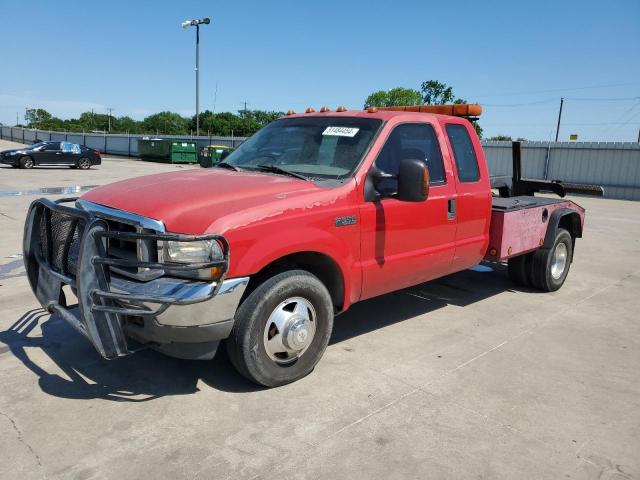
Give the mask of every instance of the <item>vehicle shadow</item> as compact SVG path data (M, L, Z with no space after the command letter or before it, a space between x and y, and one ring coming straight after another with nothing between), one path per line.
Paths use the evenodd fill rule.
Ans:
M235 372L222 347L212 361L190 361L171 358L151 350L147 350L111 361L104 360L81 334L77 332L63 320L40 309L27 311L8 329L0 333L0 355L11 353L37 376L42 391L57 397L71 399L101 399L130 402L144 402L167 396L186 395L198 392L201 384L223 391L237 393L256 391L261 389ZM356 304L347 312L336 318L330 344L335 344L450 305L466 306L513 288L502 265L480 266L473 269Z

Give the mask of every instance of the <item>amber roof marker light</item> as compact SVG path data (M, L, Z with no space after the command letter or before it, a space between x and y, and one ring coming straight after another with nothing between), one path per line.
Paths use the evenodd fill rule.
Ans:
M321 113L325 113L330 111L330 109L325 105L326 106L322 106L320 110Z
M376 107L370 106L372 107L368 107L367 110L368 113L376 113L378 111L378 107ZM383 109L385 108L380 108Z
M337 107L336 112L345 112L346 110L346 108L342 105L341 105Z
M384 111L396 111L413 112L428 113L464 117L479 117L482 113L482 107L478 104L448 104L446 105L422 105L404 106L382 107L378 107L377 110ZM369 107L368 112L370 108L375 108L377 107Z
M295 111L291 109L289 109L286 113L287 116L295 114Z
M305 113L311 113L315 112L315 111L310 105L305 111Z

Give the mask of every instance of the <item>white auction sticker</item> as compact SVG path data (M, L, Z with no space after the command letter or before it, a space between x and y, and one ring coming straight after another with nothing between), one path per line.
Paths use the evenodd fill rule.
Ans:
M323 135L336 136L350 137L352 138L356 135L360 128L343 127L333 126L329 126L323 131Z

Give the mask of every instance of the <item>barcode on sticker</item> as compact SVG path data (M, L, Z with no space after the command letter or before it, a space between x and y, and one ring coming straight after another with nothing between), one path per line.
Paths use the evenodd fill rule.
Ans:
M323 135L333 136L354 137L359 130L359 128L343 127L333 126L329 126L323 131Z

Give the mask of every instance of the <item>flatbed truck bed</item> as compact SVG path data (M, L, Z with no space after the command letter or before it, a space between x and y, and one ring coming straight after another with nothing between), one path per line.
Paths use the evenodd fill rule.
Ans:
M545 245L547 232L555 230L563 214L570 212L575 212L571 226L575 229L577 236L581 236L585 210L574 202L561 198L552 198L523 195L511 197L493 197L490 225L490 239L485 260L490 261L502 261L534 251ZM549 238L548 243L553 240Z

